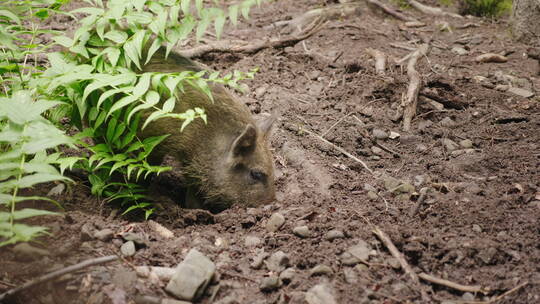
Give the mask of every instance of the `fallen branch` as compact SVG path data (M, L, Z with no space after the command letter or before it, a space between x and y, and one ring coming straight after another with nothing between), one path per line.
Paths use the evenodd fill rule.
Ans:
M416 51L412 53L407 65L407 74L410 80L407 92L406 98L402 100L401 106L400 106L403 113L403 131L409 131L410 129L412 119L416 113L417 104L421 83L421 77L419 72L414 68L420 56L426 56L429 50L429 44L422 44Z
M324 18L319 18L314 21L303 31L297 34L285 36L279 39L275 38L267 40L259 40L249 43L242 41L217 41L204 45L185 50L179 52L183 57L190 58L199 57L210 52L233 53L254 53L266 48L282 48L295 45L297 43L310 37L322 29L326 24Z
M82 262L47 274L36 279L28 282L19 287L12 289L0 294L0 302L7 298L12 296L17 293L34 286L54 279L64 275L87 267L106 263L117 260L119 256L113 255L108 256L87 260Z
M386 55L382 52L378 50L370 48L366 48L366 53L373 57L375 60L375 67L376 73L380 75L384 75L385 74L386 64Z
M361 2L354 2L348 3L339 4L311 10L301 15L290 20L280 21L274 23L269 26L266 26L265 29L271 29L277 27L284 27L286 26L292 29L291 31L301 30L307 24L308 24L315 19L319 18L324 21L334 20L346 17L354 14L358 14L360 6L363 5Z
M436 277L433 276L425 273L419 273L418 277L426 281L440 285L464 292L478 293L479 292L486 294L489 290L479 285L474 285L472 286L468 285L464 285Z
M331 146L338 151L355 161L362 165L370 174L374 174L374 173L364 162L348 152L342 148L332 143L320 136L304 128L298 127L291 124L287 127L291 130L296 130L304 132L310 135Z
M405 15L382 3L376 0L368 0L369 3L379 8L386 13L394 17L399 20L408 22L409 21L417 21L417 20L411 17Z
M420 285L420 281L418 276L412 269L408 263L405 259L403 255L396 247L386 233L377 226L373 224L373 229L372 231L383 243L387 248L394 258L398 260L402 268L409 276L415 285L419 286L422 298L425 302L430 302L429 298L426 292L422 289Z
M444 11L442 9L428 6L420 3L414 0L408 0L409 4L416 9L421 12L425 14L437 16L448 16L456 18L464 18L461 15Z

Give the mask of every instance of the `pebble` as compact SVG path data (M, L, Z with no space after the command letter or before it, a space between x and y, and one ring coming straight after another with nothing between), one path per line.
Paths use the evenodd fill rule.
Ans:
M418 152L425 152L427 150L427 146L426 146L423 144L419 144L415 147L415 151Z
M388 133L383 130L379 129L373 129L372 132L373 137L377 139L382 140L387 139L389 137Z
M426 23L418 21L407 21L409 22L405 22L404 24L406 27L415 28L422 27L426 26Z
M94 238L95 238L101 241L106 242L112 239L114 235L114 231L110 229L103 229L94 233Z
M369 267L364 264L358 264L353 268L359 273L363 273L367 271L368 271Z
M473 147L473 142L469 139L463 139L465 140L461 140L459 143L460 146L466 149L469 149Z
M136 251L135 244L133 241L127 241L129 242L125 242L120 248L120 249L122 256L126 257L130 257L134 255Z
M274 213L269 219L266 224L266 229L270 232L274 232L281 228L285 222L285 219L283 215L279 213Z
M458 144L451 140L447 138L446 138L442 140L442 143L445 148L448 152L451 152L457 150L459 146L458 145Z
M396 132L391 131L389 135L389 138L392 139L396 139L400 137L400 134Z
M378 197L377 193L373 192L374 191L369 191L367 194L368 198L371 200L377 200L378 198Z
M326 275L329 276L333 274L333 271L331 267L324 265L320 264L322 265L317 265L310 270L310 276Z
M466 292L462 295L462 299L466 301L473 301L475 300L475 296L471 293L470 292Z
M255 247L261 244L262 242L260 238L255 236L247 236L245 239L245 246L248 247Z
M439 124L440 126L449 128L453 128L456 124L454 120L453 121L450 117L446 117L440 121Z
M498 84L500 85L496 85L494 89L498 91L503 91L501 92L509 91L507 90L511 87L508 85Z
M209 283L212 281L216 268L215 264L207 257L196 249L191 249L185 258L175 269L175 273L166 287L166 290L181 300L195 301L203 295Z
M91 240L93 237L93 232L92 234L93 229L93 225L92 224L87 222L81 226L80 237L81 242L85 242Z
M343 269L343 273L345 280L348 284L356 284L358 281L358 276L355 270L347 267Z
M382 149L376 146L372 146L371 149L372 153L377 155L381 155L385 152Z
M19 243L12 248L13 253L14 253L17 260L25 262L28 261L32 261L41 259L45 256L49 256L51 254L48 250L35 247L27 243Z
M286 269L280 273L279 278L282 283L286 285L288 285L294 278L296 274L296 272L294 268L288 268Z
M258 87L255 91L255 97L258 98L262 98L260 97L264 96L268 89L268 86L264 85L260 87Z
M456 150L451 152L451 156L453 157L457 157L466 154L470 154L475 152L475 149L463 149L459 150Z
M402 182L397 179L389 176L385 176L384 178L383 176L383 180L386 190L390 191L393 190L398 187L401 183Z
M336 239L343 238L345 237L344 233L340 230L334 230L336 229L328 231L325 235L325 239L329 241L332 241Z
M508 92L525 98L529 98L535 95L534 94L534 93L528 90L516 87L510 87L508 90Z
M367 261L369 258L369 254L371 249L369 245L364 240L360 240L357 245L348 248L340 257L341 262L345 265L352 266L359 263L363 261Z
M393 258L388 258L387 260L388 266L389 264L392 268L397 270L401 268L401 264L400 263L397 259L392 257Z
M311 231L310 231L308 226L298 226L293 229L293 233L297 236L301 238L309 238L311 235Z
M411 193L415 192L415 188L412 184L407 182L404 182L397 187L393 189L393 193L395 194L406 193Z
M485 264L490 264L494 257L497 253L497 249L492 247L489 247L489 248L481 250L477 255Z
M137 245L141 247L146 247L147 245L147 241L143 235L139 233L132 232L128 232L123 234L122 233L122 238L126 241L132 241Z
M472 230L477 233L481 233L482 231L481 225L480 227L478 224L474 224L473 226L472 224Z
M269 253L262 251L254 258L252 263L250 265L251 268L256 269L260 269L263 264L264 260L269 256Z
M305 297L305 301L309 304L337 304L337 303L332 293L333 293L330 287L325 284L318 284L313 287L306 292Z
M454 53L461 56L464 55L466 55L470 52L468 51L462 47L454 47L450 50Z
M275 290L279 288L280 284L278 276L274 275L272 275L268 277L264 277L261 281L260 286L260 290L264 292L269 292Z
M268 270L276 272L280 272L287 268L289 265L289 258L287 254L282 251L278 251L274 253L265 261L266 266Z

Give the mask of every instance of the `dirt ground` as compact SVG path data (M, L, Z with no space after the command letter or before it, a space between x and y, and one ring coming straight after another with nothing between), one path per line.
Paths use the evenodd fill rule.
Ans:
M32 245L48 250L46 257L24 260L9 247L0 249L0 293L45 273L92 258L119 253L122 232L133 231L146 239L132 258L80 270L22 293L9 303L131 303L137 294L168 298L162 284L136 276L133 267L140 265L174 267L195 247L217 264L218 277L199 303L304 303L304 292L321 282L327 285L338 303L540 303L540 98L523 96L506 90L505 85L533 92L540 90L539 62L527 56L528 46L512 41L508 23L504 18L498 22L477 18L431 17L408 8L402 12L427 24L423 27L406 27L404 23L365 5L352 15L331 20L320 32L293 47L265 49L254 54L210 54L198 59L218 71L261 69L254 80L247 82L250 91L240 97L255 114L278 113L280 118L272 137L278 194L275 203L247 210L238 206L215 215L199 210L183 210L165 195L155 195L158 211L151 219L175 233L170 239L157 232L153 223L123 217L90 195L88 185L80 181L59 199L66 209L62 216L46 220L53 234ZM405 68L388 61L386 76L376 74L373 60L364 50L372 47L398 60L416 48L423 38L432 38L430 53L416 64L424 82L411 132L403 132L400 122L393 119L409 83ZM284 0L267 3L252 11L250 20L237 27L226 30L225 38L246 40L283 35L286 29L268 26L277 21L291 19L313 8L330 5L332 1ZM265 268L253 269L250 265L261 251L286 253L296 273L290 282L265 293L260 289L262 278L275 274ZM424 273L468 286L481 286L484 292L466 292L421 279L418 285L404 272L383 243L372 232L374 224L386 233L416 273ZM363 240L371 248L368 258L355 265L347 265L342 254ZM286 223L276 232L269 232L265 225L273 213L283 214ZM475 57L488 52L506 54L508 62L475 62ZM102 241L86 237L88 232L107 228L116 232L112 240ZM321 140L320 136L366 163L374 173L369 173L360 163ZM292 232L295 227L307 225L311 235L301 237ZM326 265L331 269L311 275L313 266ZM328 231L341 230L343 237L329 240ZM47 185L35 191L47 193L53 185Z

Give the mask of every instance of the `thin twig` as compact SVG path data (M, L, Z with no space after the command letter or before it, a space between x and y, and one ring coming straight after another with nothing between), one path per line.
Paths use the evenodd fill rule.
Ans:
M478 292L487 293L488 289L481 287L483 286L477 285L464 285L447 280L436 277L425 273L419 273L418 277L426 281L433 283L451 288L457 290L465 292L477 293Z
M52 280L68 273L74 272L87 267L106 263L117 260L119 256L113 255L101 257L84 261L80 263L52 272L36 279L28 282L19 287L9 290L0 295L0 302L9 297L19 292L39 284Z
M410 131L411 123L412 119L416 113L417 104L418 96L420 90L421 84L421 76L419 72L415 68L417 62L420 57L426 55L429 50L429 44L423 44L413 53L408 62L407 67L407 74L410 80L407 92L406 98L402 102L400 106L403 113L403 131Z
M369 3L378 7L386 13L394 17L399 20L404 21L417 21L417 20L411 17L405 15L382 3L376 0L368 0Z
M298 127L299 126L294 126L290 125L291 129L295 129L296 127L300 131L304 132L331 146L338 151L355 161L362 165L370 174L374 174L374 172L361 160L348 152L342 148L330 142L319 135L304 128Z
M325 131L319 136L323 137L335 127L340 123L346 118L352 114L353 113L350 113L345 115L332 125Z

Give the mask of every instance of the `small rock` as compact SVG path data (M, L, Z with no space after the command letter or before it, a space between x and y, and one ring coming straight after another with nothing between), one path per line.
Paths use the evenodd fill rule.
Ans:
M415 188L411 183L405 182L393 189L393 193L395 194L406 193L412 194L411 193L415 192Z
M27 243L19 243L12 248L13 253L14 253L17 260L24 262L37 260L41 259L45 256L49 256L50 252L47 250L35 247Z
M370 268L364 264L358 264L353 268L359 273L365 273Z
M465 140L461 140L459 143L460 146L466 149L469 149L473 147L473 143L472 141L468 139L463 139Z
M411 28L415 28L422 27L426 26L426 24L422 22L418 21L409 21L404 23L405 26Z
M274 232L281 228L285 222L285 219L283 215L279 213L274 213L269 219L266 224L266 229L270 232Z
M508 89L511 87L509 85L505 85L499 84L500 85L496 85L494 89L498 91L504 92L509 90Z
M255 236L247 236L245 239L245 246L248 247L255 247L261 244L261 239Z
M128 232L123 234L122 233L122 238L126 241L132 241L137 245L140 247L146 247L147 245L147 241L145 237L142 234L133 232Z
M448 152L451 152L456 150L459 148L458 144L451 140L447 138L446 138L442 140L442 143L445 148Z
M489 248L481 250L477 255L485 264L490 264L493 259L497 253L497 249L492 247L489 247Z
M416 186L417 187L423 185L426 180L426 176L424 175L416 175L414 178L414 186Z
M364 240L360 240L357 245L351 247L347 249L344 253L340 255L340 259L343 264L348 266L352 266L363 261L367 261L369 258L369 254L371 249L369 245Z
M454 53L461 56L466 55L470 52L468 51L462 47L456 47L458 46L454 47L450 50Z
M65 188L65 184L61 183L54 187L48 192L46 196L48 197L55 196L59 196L64 192Z
M174 275L166 287L167 291L176 296L179 300L195 301L203 294L215 273L216 266L210 259L195 249L191 249L184 260L176 267Z
M374 146L371 147L371 149L372 153L377 155L381 155L385 152L382 149L374 145Z
M269 292L278 289L280 284L278 276L274 275L271 275L271 276L263 278L261 281L260 288L260 290L264 292Z
M392 257L393 258L388 258L387 260L388 266L389 264L392 268L397 270L401 268L401 264L400 263L397 259Z
M392 139L396 139L400 137L400 134L396 132L391 131L389 135L389 138Z
M267 92L268 88L268 86L266 85L262 85L264 86L258 87L255 91L255 96L256 98L260 98Z
M365 183L364 186L364 190L369 191L377 192L377 189L375 187L368 183Z
M280 273L279 278L283 284L288 285L294 278L296 274L296 272L294 268L288 268L286 269Z
M516 87L510 87L508 90L508 92L525 98L529 98L535 95L534 94L534 93L528 90Z
M325 239L329 241L332 241L339 238L343 238L345 237L344 233L340 230L330 230L332 231L328 231L325 235Z
M306 292L305 297L305 301L309 304L337 304L336 300L332 294L332 290L327 285L323 284L318 284L313 287Z
M409 135L405 134L405 135L399 137L399 140L401 144L407 145L411 145L416 143L421 139L419 136L413 135ZM424 120L420 122L427 122L427 121ZM432 122L430 121L429 121L430 124Z
M388 133L380 129L373 129L372 132L373 137L377 139L382 140L387 139L389 137Z
M415 151L417 152L421 152L419 153L427 151L427 146L426 146L423 144L419 144L415 147Z
M101 241L106 242L112 239L114 235L114 231L110 229L103 229L94 233L94 238L95 238Z
M329 266L323 265L317 265L310 270L310 276L325 275L329 276L333 274L333 270Z
M136 251L135 244L133 241L127 241L129 242L125 242L120 248L120 249L122 256L126 257L130 257L134 255Z
M281 251L277 251L269 257L267 261L265 261L266 266L268 270L280 273L282 271L289 266L289 259L288 255Z
M463 149L459 150L456 150L451 152L451 156L453 157L457 157L466 154L470 154L475 152L475 149Z
M534 208L535 207L540 209L540 200L533 200L535 201L531 201L529 204L529 206Z
M475 59L475 61L485 63L493 62L496 63L503 63L508 61L507 57L503 56L499 54L491 53L488 53L477 56Z
M263 264L264 260L269 256L269 253L262 251L254 258L252 263L250 265L251 268L256 269L260 269Z
M445 117L444 119L439 122L440 126L446 127L449 128L453 128L456 124L454 120L453 120L449 117Z
M401 183L398 179L389 176L385 176L384 178L383 176L383 180L386 190L390 191L398 187Z
M343 269L343 272L345 280L348 284L356 284L358 281L358 276L355 270L347 267Z
M371 200L377 200L378 198L378 196L376 192L370 191L367 194L368 198Z
M472 226L472 230L477 233L481 233L482 232L482 228L477 224L475 224Z
M293 233L297 236L303 238L307 238L311 236L311 232L308 227L309 226L298 226L293 229Z
M160 304L191 304L191 302L177 300L171 299L162 298ZM136 300L135 302L137 303ZM149 303L151 303L150 301Z
M88 222L81 226L80 238L81 242L85 242L93 239L93 231L94 229L92 224Z
M152 220L149 220L148 223L149 227L153 230L160 236L165 239L170 239L174 237L174 233L170 230L159 223ZM114 211L117 209L113 210ZM111 214L112 216L112 211Z
M462 299L466 301L473 301L475 300L475 296L471 293L470 292L466 292L462 295Z

